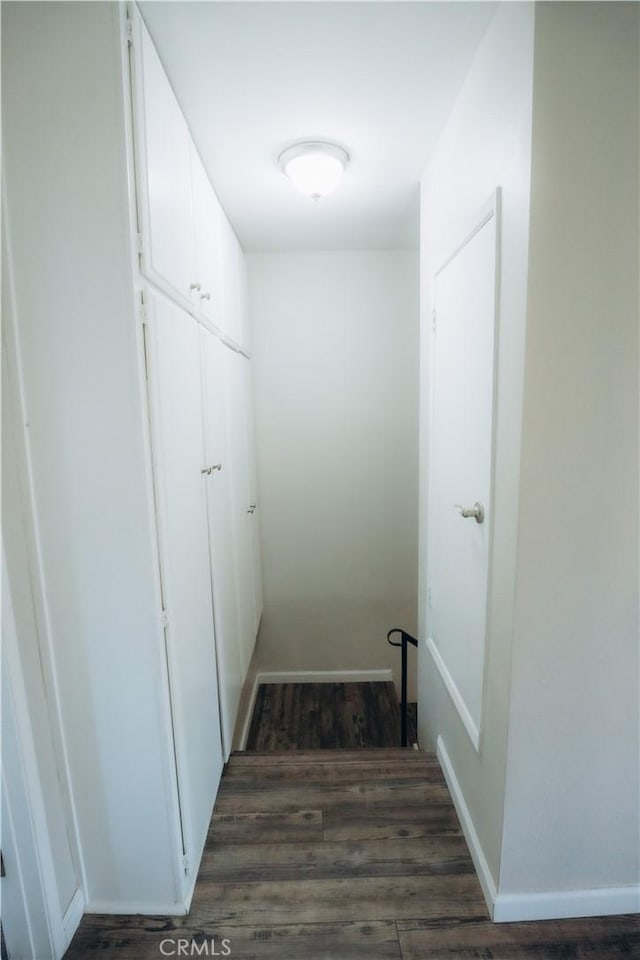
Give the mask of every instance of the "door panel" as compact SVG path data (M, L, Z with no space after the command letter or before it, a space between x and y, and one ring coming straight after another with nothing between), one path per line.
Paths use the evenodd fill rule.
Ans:
M224 381L224 356L225 348L217 337L202 328L200 334L203 377L203 390L205 421L205 457L207 465L221 465L221 469L212 471L206 478L212 583L213 587L219 688L224 754L226 760L230 752L243 681L236 588L236 564L234 544L233 503L231 484L232 474L227 426Z
M212 323L219 325L222 308L220 284L220 238L219 233L221 213L214 192L207 175L193 144L191 144L191 174L195 239L196 269L196 280L200 288L193 291L194 304L199 313Z
M233 516L236 568L237 601L243 683L246 677L255 641L255 618L253 572L251 506L249 485L244 400L244 365L249 362L240 355L227 348L225 352L225 382L230 442Z
M476 747L479 743L482 706L486 638L491 524L495 314L495 280L496 226L494 214L471 236L436 275L435 288L436 323L434 341L431 490L429 561L429 642L444 680ZM477 502L483 506L484 520L479 524L474 517L463 517L459 509L472 509Z
M243 389L245 436L247 452L247 468L249 499L251 505L255 505L254 511L250 515L252 568L253 574L254 609L254 636L257 634L263 607L263 596L261 566L260 524L260 506L257 485L256 454L255 422L253 404L252 372L250 363L245 361L242 365L244 373L244 382Z
M140 24L142 63L135 61L143 72L137 87L140 91L136 111L136 140L145 162L139 179L144 199L143 210L145 245L142 258L142 269L150 278L167 285L171 293L183 301L189 301L195 269L194 232L191 200L190 137L186 123L146 28Z
M223 307L222 328L225 334L240 345L242 338L242 326L240 312L239 287L239 257L241 253L237 239L227 219L223 216L221 224L222 298Z
M166 631L174 731L185 848L193 871L197 870L223 766L219 716L217 674L207 531L207 510L205 486L199 335L196 321L159 294L146 293L149 319L148 354L154 465L157 488L164 599L168 624Z

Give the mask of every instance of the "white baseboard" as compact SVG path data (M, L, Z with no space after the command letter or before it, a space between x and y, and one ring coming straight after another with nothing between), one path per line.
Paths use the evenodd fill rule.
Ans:
M464 833L490 914L495 923L525 921L560 919L640 913L640 885L582 890L519 894L498 894L471 817L450 759L441 737L437 739L437 755Z
M66 945L65 949L68 947L79 925L84 913L85 904L84 895L81 889L78 888L64 914L62 920L62 926Z
M479 840L471 816L442 738L437 737L437 755L465 836L487 906L490 916L494 916L494 906L497 896L497 889Z
M393 681L393 674L391 669L375 669L370 670L309 671L284 671L258 672L255 677L240 740L240 750L245 750L248 737L259 684L297 683L384 682Z
M140 902L134 901L109 901L96 900L87 902L85 912L89 914L118 915L132 915L139 914L149 916L184 916L188 912L185 903L154 901L155 902L144 901Z
M257 674L258 683L266 684L277 683L316 683L331 682L336 683L345 682L387 682L393 679L392 669L373 669L369 670L304 671L264 672Z
M493 922L509 922L560 919L640 913L640 885L622 887L524 894L498 894L495 902Z

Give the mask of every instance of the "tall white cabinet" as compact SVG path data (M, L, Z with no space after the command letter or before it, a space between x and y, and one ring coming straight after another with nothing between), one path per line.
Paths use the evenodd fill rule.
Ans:
M86 910L97 912L181 913L188 907L224 762L230 751L241 693L261 614L258 508L254 471L248 311L244 255L211 185L177 101L137 9L123 4L77 5L16 5L3 16L3 70L6 206L16 348L12 359L18 430L24 434L31 488L22 508L33 510L35 553L47 603L45 657L50 659L61 727L60 772L69 799L70 829L78 838Z

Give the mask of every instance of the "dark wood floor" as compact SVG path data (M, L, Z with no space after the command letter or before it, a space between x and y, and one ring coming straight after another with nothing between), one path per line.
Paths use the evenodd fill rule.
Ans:
M297 683L265 684L259 685L246 748L253 751L327 749L387 748L401 746L400 708L393 682L363 682L359 683ZM410 704L408 712L408 744L417 742L416 718L416 704Z
M493 925L489 920L485 903L436 758L411 750L360 750L233 754L223 777L189 917L85 917L67 955L67 960L155 960L177 947L179 939L187 942L192 955L224 955L243 960L583 960L640 957L640 926L636 917Z

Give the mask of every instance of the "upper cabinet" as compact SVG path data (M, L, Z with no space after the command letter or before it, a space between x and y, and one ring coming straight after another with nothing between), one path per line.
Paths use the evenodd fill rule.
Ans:
M212 325L245 351L249 348L246 269L243 251L221 207L192 139L188 127L152 41L140 17L134 19L136 38L132 48L135 107L134 135L137 171L139 228L141 233L140 254L142 273L181 306L200 319Z
M240 313L239 288L239 260L242 253L235 234L226 218L222 224L221 234L222 268L224 280L223 289L223 319L222 328L225 335L237 343L241 344L242 328Z
M195 269L194 225L191 194L191 148L188 128L151 40L144 26L140 24L140 43L135 45L136 59L137 100L135 142L139 171L138 184L146 187L137 194L142 231L141 266L145 274L185 306L191 304Z
M193 145L191 145L191 168L192 202L195 248L195 269L191 292L196 312L217 326L222 328L222 274L220 258L220 227L223 215L203 165Z
M238 289L240 324L240 342L246 350L250 350L250 323L249 300L249 291L247 267L245 256L241 248L238 248Z

